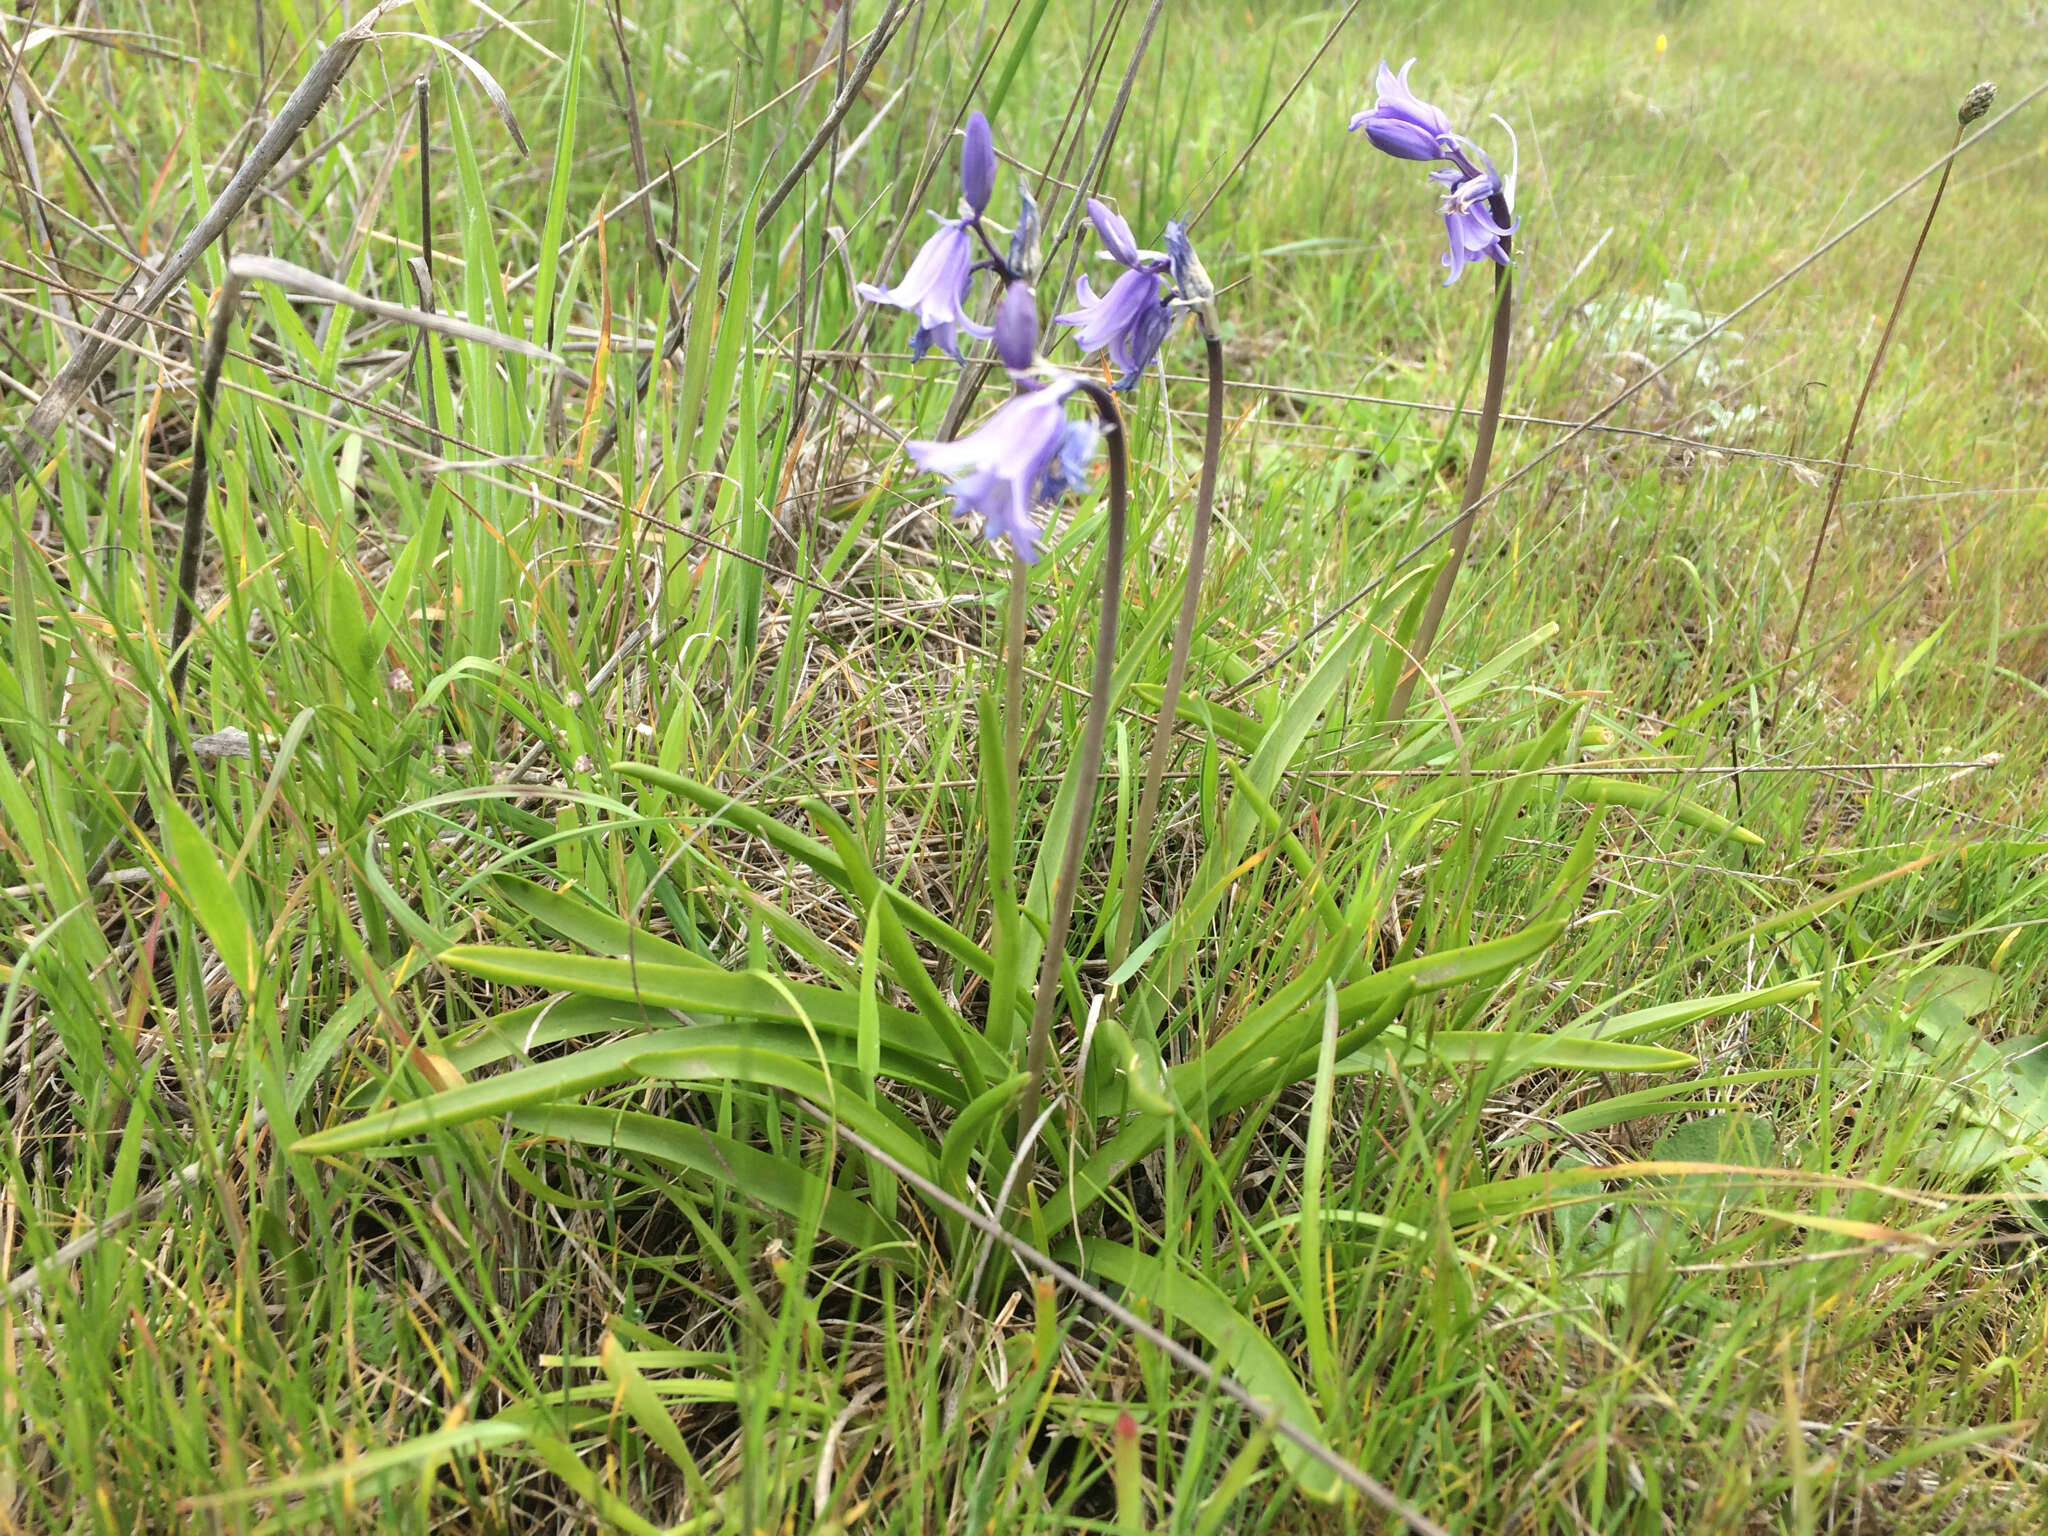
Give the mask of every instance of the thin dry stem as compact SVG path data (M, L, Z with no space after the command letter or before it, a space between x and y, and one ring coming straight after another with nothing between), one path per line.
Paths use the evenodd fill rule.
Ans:
M1858 397L1842 445L1831 472L1827 499L1809 560L1800 601L1786 639L1771 715L1778 719L1805 614L1809 606L1822 553L1866 405L1886 355L1912 279L1942 201L1954 164L1953 155L1967 128L1967 119L1958 121L1950 157L1944 165L1918 237L1905 267L1893 304Z

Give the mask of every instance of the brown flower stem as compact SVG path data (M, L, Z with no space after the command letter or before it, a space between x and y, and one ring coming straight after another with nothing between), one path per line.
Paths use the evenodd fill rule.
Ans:
M1018 1119L1018 1143L1022 1168L1020 1187L1028 1183L1033 1159L1027 1138L1038 1116L1049 1057L1052 1025L1060 994L1060 975L1076 897L1079 867L1088 837L1110 709L1125 554L1128 487L1127 441L1115 396L1105 387L1089 379L1078 384L1095 405L1109 450L1108 501L1101 584L1101 606L1088 711L1076 767L1076 790L1037 981L1026 1063L1027 1081Z
M1809 606L1822 553L1864 411L1895 330L1913 276L1939 208L1955 162L1953 155L1966 129L1968 119L1959 120L1949 159L1944 166L1917 240L1904 271L1889 316L1868 369L1839 453L1834 463L1821 522L1811 553L1801 596L1778 669L1779 674L1769 719L1778 719L1803 621Z
M1203 458L1181 602L1165 685L1150 747L1142 789L1133 821L1117 921L1108 959L1113 973L1127 958L1134 933L1160 797L1173 746L1178 705L1185 682L1199 606L1212 519L1222 428L1225 378L1221 336L1205 333L1209 387Z
M1386 718L1396 731L1404 717L1414 687L1435 640L1470 543L1478 505L1484 494L1502 405L1508 352L1512 334L1512 272L1505 266L1496 267L1496 299L1487 380L1475 444L1465 483L1461 512L1450 533L1448 557L1433 586L1417 632L1409 649L1413 662L1397 682ZM1495 213L1502 224L1508 221Z

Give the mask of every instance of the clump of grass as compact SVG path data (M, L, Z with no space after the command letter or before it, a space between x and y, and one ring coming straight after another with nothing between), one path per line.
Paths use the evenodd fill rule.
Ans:
M0 1089L6 1103L0 1515L23 1530L199 1524L393 1528L1336 1530L1394 1508L1419 1529L2001 1529L2025 1524L2041 1419L2037 1029L2043 994L2042 533L2027 519L2029 334L2008 289L1928 280L1887 330L1901 429L1799 385L1855 376L1867 273L1909 247L1880 210L1921 172L1912 122L1968 45L1935 7L1863 22L1732 0L1659 47L1585 8L1539 7L1470 97L1538 130L1516 249L1524 341L1486 488L1461 398L1485 325L1435 292L1410 194L1333 147L1383 36L1364 20L1131 7L692 7L487 19L437 48L379 27L389 78L347 70L327 114L264 105L263 64L336 34L309 6L177 22L106 0L92 29L5 33L34 94L7 161L49 217L8 223L9 594L0 633ZM1024 605L897 458L963 398L951 373L888 352L850 290L896 257L965 113L980 108L1046 207L1052 273L1086 192L1113 184L1139 228L1194 207L1226 302L1209 376L1135 394L1120 424L1133 528L1116 550L1100 498L1053 528ZM1819 444L1847 441L1884 474L1832 598L1838 647L1805 709L1763 725L1793 547ZM243 124L300 114L288 176L255 171L232 244L340 289L256 283L195 388L184 302L230 274L203 240L142 321L106 306L139 256L205 227ZM1947 182L1957 271L2020 245L2039 161L1988 154ZM1675 280L1725 339L1712 372L1624 360L1608 319ZM152 701L170 656L190 732L247 734L165 783ZM1432 530L1468 529L1457 621L1421 647ZM1044 722L1008 752L973 679L1029 642L1018 690ZM1033 1170L1004 1200L1041 1009L1048 1114ZM124 334L84 410L61 297ZM1422 23L1413 51L1464 58L1500 17L1463 1ZM1427 650L1436 706L1387 731L1410 651ZM425 119L408 48L443 71ZM431 367L408 365L425 316L444 325ZM1175 589L1206 519L1208 579Z

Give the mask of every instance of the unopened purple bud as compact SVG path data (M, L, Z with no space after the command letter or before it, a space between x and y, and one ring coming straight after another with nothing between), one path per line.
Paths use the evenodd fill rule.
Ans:
M961 162L962 191L965 202L977 216L985 212L992 195L996 168L990 125L982 112L975 111L965 125Z
M1038 334L1038 316L1034 292L1029 283L1012 282L1006 288L994 319L994 340L996 349L1006 368L1013 373L1024 373L1031 368L1036 357Z

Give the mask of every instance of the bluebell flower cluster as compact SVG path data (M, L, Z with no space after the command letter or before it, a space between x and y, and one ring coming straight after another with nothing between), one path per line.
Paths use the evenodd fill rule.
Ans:
M1075 286L1079 308L1053 317L1056 323L1073 328L1074 341L1085 355L1103 350L1121 373L1114 387L1125 392L1135 387L1152 362L1171 327L1174 314L1161 284L1170 267L1167 258L1139 252L1127 222L1098 199L1088 200L1089 217L1109 255L1124 269L1107 291L1098 297L1083 274Z
M1018 559L1029 565L1038 559L1041 533L1036 514L1069 493L1084 494L1101 431L1093 419L1070 420L1066 408L1080 381L1043 367L1038 354L1038 309L1032 282L1040 264L1040 224L1037 207L1028 190L1020 191L1020 212L1004 253L998 255L983 218L994 190L996 159L987 118L976 111L965 126L961 165L962 211L927 241L896 288L859 285L863 298L909 310L920 322L912 338L913 360L921 360L933 345L960 362L959 333L992 341L1018 392L974 431L952 441L912 440L904 451L922 471L947 477L956 517L979 516L989 542L1006 541ZM992 326L975 323L965 311L974 274L991 270L1004 286ZM977 259L977 240L987 254Z
M1417 97L1407 79L1415 61L1410 59L1397 76L1383 60L1378 68L1376 104L1351 119L1351 131L1363 130L1376 148L1395 158L1420 162L1446 162L1429 176L1442 191L1441 212L1445 222L1448 248L1441 261L1450 270L1444 285L1455 283L1467 265L1487 258L1505 267L1510 263L1510 242L1517 226L1510 207L1512 193L1485 152L1454 129L1443 110Z

